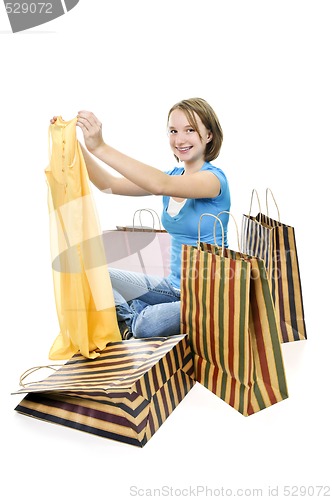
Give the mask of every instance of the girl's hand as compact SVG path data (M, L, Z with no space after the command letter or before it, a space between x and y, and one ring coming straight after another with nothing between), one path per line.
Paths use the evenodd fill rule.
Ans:
M56 121L57 120L57 116L54 116L54 117L50 119L50 123L53 125Z
M81 129L83 133L85 144L87 148L91 153L96 154L96 151L105 144L102 135L102 124L92 112L86 111L79 111L77 117L77 124Z

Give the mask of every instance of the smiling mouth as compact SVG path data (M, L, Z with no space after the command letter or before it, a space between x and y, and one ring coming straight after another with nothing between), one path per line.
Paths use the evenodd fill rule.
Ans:
M177 150L182 153L188 152L192 147L191 145L190 147L186 147L180 148L178 146Z

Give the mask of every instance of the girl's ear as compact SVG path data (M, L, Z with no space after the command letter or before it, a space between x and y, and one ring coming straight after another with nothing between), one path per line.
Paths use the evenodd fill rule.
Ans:
M211 133L209 130L207 138L207 144L209 141L210 143L213 137L212 131Z

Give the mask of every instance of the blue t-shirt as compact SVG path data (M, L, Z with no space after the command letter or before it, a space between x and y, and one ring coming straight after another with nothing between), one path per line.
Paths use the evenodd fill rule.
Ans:
M220 182L221 189L219 195L213 198L188 198L178 214L173 217L168 214L167 210L170 196L163 196L163 211L161 220L164 227L171 236L171 250L170 271L169 279L174 287L180 289L181 267L181 253L183 244L197 246L198 236L198 227L201 214L208 213L215 215L222 211L230 211L230 193L227 179L223 171L219 168L214 166L210 163L206 162L199 171L210 171L216 175ZM200 240L209 243L214 243L214 230L215 218L206 216L201 219L200 234ZM223 224L224 230L224 243L227 247L227 226L229 217L228 214L222 214L220 218ZM172 170L165 173L169 175L182 175L184 171L184 167L176 167ZM221 232L220 225L217 221L217 244L221 246Z

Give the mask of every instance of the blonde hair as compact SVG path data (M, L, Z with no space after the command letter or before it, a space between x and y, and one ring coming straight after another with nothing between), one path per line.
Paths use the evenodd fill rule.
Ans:
M199 130L195 114L200 118L206 129L212 133L212 140L206 144L205 157L205 161L211 161L218 157L223 140L223 132L218 117L210 105L202 98L189 98L181 101L172 106L168 114L167 123L169 122L170 115L175 109L179 109L184 112L190 125L199 133ZM179 161L176 155L175 158ZM201 139L202 139L201 135L199 134Z

